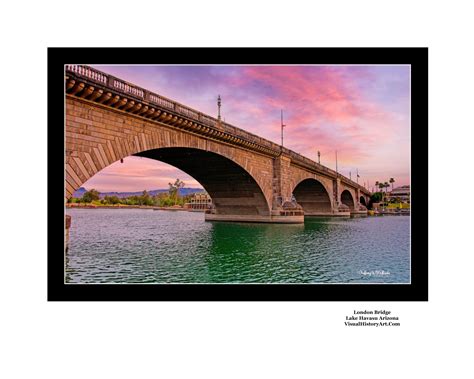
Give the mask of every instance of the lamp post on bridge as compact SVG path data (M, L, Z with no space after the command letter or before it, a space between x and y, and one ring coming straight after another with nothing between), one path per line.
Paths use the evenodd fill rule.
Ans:
M217 101L218 107L218 120L220 123L221 119L221 111L220 113L221 107L221 98L219 93Z
M318 164L320 164L320 153L319 149L317 153L318 159Z
M283 151L283 143L284 139L283 130L286 125L283 124L283 110L281 110L281 148Z

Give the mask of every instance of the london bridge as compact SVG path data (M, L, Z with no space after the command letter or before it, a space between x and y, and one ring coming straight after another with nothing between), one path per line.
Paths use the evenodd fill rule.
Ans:
M195 178L211 196L214 207L204 215L206 220L288 223L303 223L305 216L349 216L353 214L364 214L371 194L369 190L339 173L289 149L225 122L219 117L215 118L128 82L85 65L67 65L65 70L66 180L65 196L68 200L82 184L106 167L128 156L139 156L158 160L175 166Z

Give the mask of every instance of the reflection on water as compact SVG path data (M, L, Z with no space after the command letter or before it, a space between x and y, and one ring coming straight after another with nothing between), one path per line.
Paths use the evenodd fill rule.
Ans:
M67 209L73 220L70 232L70 245L66 260L66 282L75 283L354 283L408 283L410 279L409 218L404 216L356 218L352 219L307 218L304 224L294 225L205 222L203 213L158 211L135 209Z

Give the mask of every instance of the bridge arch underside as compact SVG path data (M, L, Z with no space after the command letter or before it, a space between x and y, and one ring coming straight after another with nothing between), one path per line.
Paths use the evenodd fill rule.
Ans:
M349 207L351 211L354 211L355 209L355 204L354 199L350 191L348 190L344 190L341 194L341 202L345 205Z
M302 206L305 216L319 216L332 214L332 206L329 194L323 185L315 179L308 178L302 181L295 187L293 194L298 204Z
M185 172L194 178L203 186L210 196L215 207L214 213L220 215L270 216L270 209L261 188L251 175L239 165L224 156L207 151L198 149L173 147L174 148L161 148L144 151L133 155L163 161Z
M364 196L361 196L360 199L360 204L365 205L363 206L367 207L367 204Z

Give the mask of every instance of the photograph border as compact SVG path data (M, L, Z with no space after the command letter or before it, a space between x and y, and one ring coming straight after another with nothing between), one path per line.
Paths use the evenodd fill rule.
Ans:
M175 301L382 301L428 301L428 48L263 48L48 48L48 297L49 301L146 301L150 300ZM58 232L64 234L65 211L64 198L64 145L65 141L64 122L64 64L118 64L129 65L154 64L236 64L295 64L342 65L407 64L411 66L411 216L411 284L405 284L251 284L86 284L72 285L64 283L64 240L58 239ZM63 191L61 200L59 190Z

